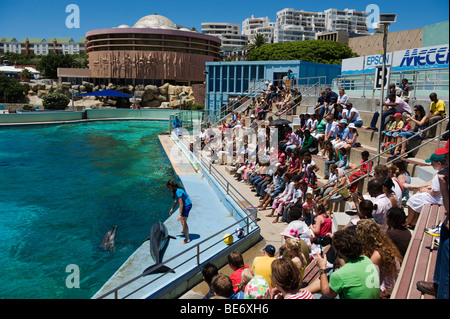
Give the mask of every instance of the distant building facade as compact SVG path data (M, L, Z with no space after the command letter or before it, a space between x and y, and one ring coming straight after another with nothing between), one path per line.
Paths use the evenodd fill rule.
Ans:
M11 37L0 37L0 54L8 53L9 52L21 54L33 54L37 55L60 54L85 54L85 38L81 38L77 41L74 41L73 38L68 37L64 38L58 37L53 37L48 39L42 38L24 38L19 41L15 38Z

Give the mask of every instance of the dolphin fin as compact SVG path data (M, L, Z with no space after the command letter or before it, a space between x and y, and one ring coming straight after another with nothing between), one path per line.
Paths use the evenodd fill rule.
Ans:
M159 268L154 270L147 274L146 275L162 273L169 273L167 272L175 273L175 271L169 267L164 265ZM145 273L151 269L157 266L157 264L155 264L147 268L142 272Z

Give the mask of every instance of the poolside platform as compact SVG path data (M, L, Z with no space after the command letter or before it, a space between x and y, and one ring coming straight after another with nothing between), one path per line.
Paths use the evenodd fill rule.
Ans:
M253 226L248 234L241 239L234 236L234 242L230 245L225 244L222 239L225 234L233 233L238 226L229 226L237 223L236 219L225 204L226 199L219 196L210 182L202 173L197 171L188 161L180 161L179 156L186 156L182 153L178 153L177 147L168 135L160 135L161 143L173 165L174 170L182 182L193 203L193 207L190 213L188 221L191 242L183 245L184 236L180 232L181 224L177 219L178 213L171 214L164 223L170 235L175 236L175 240L171 239L164 255L163 263L170 260L165 266L175 269L175 273L157 274L151 274L140 278L132 282L118 291L117 298L143 299L150 298L155 299L176 298L202 281L201 270L202 265L209 261L219 265L226 263L226 257L232 250L246 250L260 240L259 227ZM150 243L146 240L92 298L97 298L142 274L145 269L155 264L150 254ZM112 294L104 297L108 299L116 297ZM217 233L219 235L207 239ZM176 256L183 252L184 254Z

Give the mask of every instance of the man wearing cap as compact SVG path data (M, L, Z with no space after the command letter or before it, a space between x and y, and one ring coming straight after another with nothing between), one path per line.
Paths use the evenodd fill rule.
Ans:
M419 216L423 206L427 204L438 205L443 205L443 199L440 187L439 179L438 174L435 174L432 180L424 185L414 186L406 184L405 185L408 189L413 190L420 190L407 201L408 211L408 217L406 221L406 225L410 228L414 228ZM433 168L437 171L441 171L446 165L446 155L438 155L434 152L429 159L425 160L425 162L430 163Z
M338 152L339 148L344 145L349 133L349 129L347 126L347 121L344 119L343 119L339 121L338 126L339 130L338 131L337 137L332 142L333 146L335 149L338 154Z
M276 251L275 247L272 245L267 245L263 250L263 256L261 256L255 257L251 268L255 276L259 275L265 278L269 284L271 288L273 288L271 278L271 265L275 258L274 256Z
M439 232L440 239L434 272L433 281L428 282L426 281L421 281L417 282L417 289L423 293L432 295L439 299L449 299L449 221L449 173L448 169L449 153L449 141L447 140L446 146L435 151L435 154L439 156L444 156L447 164L445 168L438 172L438 177L443 200L443 204L446 210L446 217L441 226Z

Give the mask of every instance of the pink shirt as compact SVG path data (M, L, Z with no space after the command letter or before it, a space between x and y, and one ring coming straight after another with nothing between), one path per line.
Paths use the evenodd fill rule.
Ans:
M315 299L313 295L309 291L305 290L301 291L296 294L288 294L283 298L286 299Z

